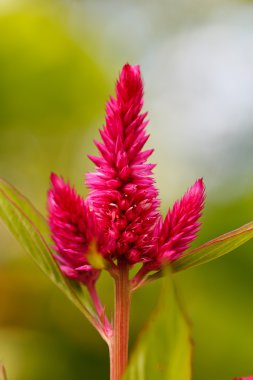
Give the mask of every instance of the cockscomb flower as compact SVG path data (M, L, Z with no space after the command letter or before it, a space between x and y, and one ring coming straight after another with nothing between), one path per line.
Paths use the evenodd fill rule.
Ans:
M195 237L200 225L199 220L204 201L204 188L202 180L198 180L195 184L186 194L181 201L177 202L162 223L158 209L159 205L158 192L154 184L152 169L155 165L146 162L153 150L142 150L149 136L145 130L148 123L146 119L147 113L141 113L143 102L143 86L139 66L131 66L127 64L123 68L116 86L116 97L109 100L106 109L107 116L105 126L100 132L103 143L95 142L100 153L99 157L89 156L96 166L96 172L87 174L87 184L90 189L89 201L97 220L103 230L103 241L101 245L101 251L104 256L114 259L123 259L130 263L143 262L153 269L160 267L166 261L172 261L178 257L188 248L189 244Z
M51 180L52 186L48 194L49 222L53 240L55 244L54 248L57 253L54 257L57 260L62 271L66 276L87 285L95 281L99 275L99 271L91 267L87 260L87 254L90 248L94 234L95 229L93 217L84 201L69 184L55 174L51 174Z
M175 261L184 251L188 249L190 244L196 237L201 224L199 221L204 204L204 199L205 197L203 180L199 178L192 187L191 186L181 200L176 201L171 210L169 210L160 228L158 248L154 258L153 268L157 262L157 267L161 266L162 263Z
M159 211L160 202L153 175L153 169L155 165L147 162L154 149L143 150L144 146L149 136L145 130L148 123L147 114L142 112L143 100L143 85L139 67L127 64L123 67L116 85L116 98L111 97L106 108L106 122L100 133L103 142L95 142L99 152L99 156L88 156L96 166L96 171L87 175L86 182L90 190L88 197L85 201L76 194L75 190L54 174L51 176L52 188L49 193L49 218L52 235L57 253L55 257L65 275L85 284L90 278L96 279L99 272L88 263L87 256L90 244L96 240L96 247L100 255L112 265L116 266L121 262L132 265L138 262L143 264L140 275L146 274L152 270L159 270L166 263L176 260L189 246L196 236L200 226L199 220L204 204L204 187L203 180L199 179L186 193L181 200L176 202L163 221Z
M236 378L233 380L253 380L253 376L249 376L251 377L244 377Z
M95 214L97 221L102 226L104 239L101 245L101 251L105 257L109 257L113 259L122 259L132 263L143 261L156 244L156 238L154 233L159 214L158 209L159 203L157 190L154 185L154 180L152 176L152 170L155 165L146 163L147 158L151 155L153 150L141 151L149 136L146 133L145 128L148 122L145 120L147 113L141 113L143 102L143 87L139 67L135 66L125 65L116 86L116 98L111 98L106 107L107 116L105 126L100 132L103 143L95 142L101 157L88 156L97 166L96 172L87 174L87 184L90 189L89 201Z

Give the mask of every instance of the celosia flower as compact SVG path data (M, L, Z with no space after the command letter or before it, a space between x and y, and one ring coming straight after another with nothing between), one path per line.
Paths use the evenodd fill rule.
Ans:
M175 260L188 248L189 244L195 237L200 225L199 220L204 201L204 188L202 180L198 180L193 187L189 189L181 201L176 202L172 210L167 215L163 224L158 209L159 204L157 188L155 188L152 170L155 165L147 163L147 160L154 150L141 150L148 139L145 129L148 122L145 120L147 113L141 113L143 102L143 87L139 67L126 64L123 68L116 86L116 98L111 98L107 105L107 110L106 124L100 133L104 143L95 142L101 155L99 157L89 156L97 168L96 172L87 174L87 184L91 190L89 200L98 222L103 230L103 240L100 245L102 254L106 257L126 260L130 263L143 262L147 263L152 270L161 266L163 262Z
M236 378L233 380L253 380L253 376L249 376L251 377L244 377Z
M131 264L139 262L143 263L144 273L153 270L159 270L163 264L177 259L189 246L196 236L200 226L199 220L204 204L204 187L202 179L198 180L186 193L181 200L176 202L163 221L158 209L160 204L152 170L156 166L147 162L154 149L142 150L149 136L146 132L147 120L147 113L142 113L143 99L143 86L139 66L131 66L127 63L123 68L116 86L116 97L109 100L106 109L106 124L100 132L103 143L95 142L100 153L98 157L88 156L96 166L96 172L88 173L86 182L90 190L89 196L86 201L79 197L71 187L65 184L63 180L53 175L52 180L53 187L49 193L50 224L58 261L63 272L69 277L85 283L89 277L96 278L98 272L87 263L87 254L90 242L96 237L98 251L112 264L116 264L121 261Z
M163 262L170 262L176 260L184 251L188 249L190 244L196 237L201 224L199 220L204 203L204 187L203 180L199 179L186 193L181 200L176 201L171 211L169 210L160 228L159 235L159 243L152 264L153 268L159 268Z
M95 281L99 275L99 271L91 267L86 258L89 248L91 242L94 237L94 222L93 217L88 208L85 202L80 196L76 194L75 189L70 187L69 183L65 183L63 179L58 177L52 173L51 178L52 187L49 191L48 196L49 220L53 240L55 244L54 249L58 254L53 256L58 262L63 273L70 278L78 281L87 285Z
M154 233L159 214L157 209L159 205L158 192L154 185L154 181L152 177L152 170L155 165L145 163L153 150L141 151L149 136L146 133L145 128L147 124L146 114L140 114L143 103L143 87L139 67L135 66L125 65L116 86L116 98L111 98L107 105L106 125L100 133L104 143L95 142L101 154L100 157L88 156L97 165L97 172L87 174L87 183L91 191L89 199L97 219L103 230L103 240L100 245L102 253L107 257L126 260L130 263L143 261L156 244Z

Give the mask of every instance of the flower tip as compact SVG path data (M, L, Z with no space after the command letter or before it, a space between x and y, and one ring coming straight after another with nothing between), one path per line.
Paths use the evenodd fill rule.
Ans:
M203 177L199 178L196 182L196 185L197 183L200 188L204 188L205 187Z
M58 175L53 172L50 175L50 179L51 183L54 188L59 187L63 184L63 180Z
M204 200L206 195L205 194L205 184L203 178L199 178L189 190L189 192L193 195L195 192L195 195L199 196L200 195L203 199Z
M199 179L198 178L198 182L200 187L202 191L205 191L205 185L203 177Z
M50 175L50 180L52 184L55 182L58 177L57 176L53 171Z
M140 66L138 65L131 65L128 63L126 63L123 67L121 73L122 74L126 74L124 75L130 74L134 74L139 76L140 74Z
M138 88L142 89L142 80L141 76L140 67L139 65L131 65L127 63L123 67L120 74L119 78L118 85L122 86L129 91L128 97L131 98L132 89L133 91L134 94Z

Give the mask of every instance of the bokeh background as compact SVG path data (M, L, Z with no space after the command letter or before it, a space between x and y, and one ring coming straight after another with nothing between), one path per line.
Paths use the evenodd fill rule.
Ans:
M86 155L95 152L92 140L98 137L98 128L103 124L105 100L113 93L115 79L125 62L140 63L145 83L145 107L149 112L151 137L148 144L156 149L152 159L159 164L155 170L164 212L199 177L204 177L207 189L207 198L202 231L197 244L253 220L253 106L253 3L249 1L217 0L99 0L74 0L24 1L0 0L0 175L20 189L45 214L50 171L55 171L71 181L83 195L87 191L83 185L84 173L93 168ZM10 380L109 379L107 347L79 313L49 281L26 255L4 226L0 223L0 360L5 363ZM234 253L202 267L176 275L179 292L192 322L195 345L193 368L195 380L230 380L235 376L253 374L253 243L248 243ZM154 306L159 286L157 284L137 292L133 302L131 326L131 342L133 342L144 321ZM100 282L100 290L104 299L110 301L111 287L105 275Z

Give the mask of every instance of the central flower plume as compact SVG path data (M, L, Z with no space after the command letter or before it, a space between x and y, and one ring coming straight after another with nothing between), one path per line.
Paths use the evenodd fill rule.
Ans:
M154 185L154 180L152 176L152 170L155 165L146 163L153 150L141 150L149 137L146 133L145 128L147 124L146 113L141 113L143 102L143 87L139 67L135 66L125 65L116 86L116 98L111 98L106 107L107 114L105 127L100 132L103 143L95 142L100 153L100 157L89 156L97 167L96 173L87 174L87 184L91 190L89 197L90 204L103 231L103 240L100 245L102 254L107 257L127 260L130 264L145 260L153 249L156 243L155 229L159 215L158 210L159 202L157 198L158 192Z
M177 259L189 246L196 236L200 226L199 220L203 208L205 195L203 182L200 178L168 212L164 220L159 212L159 201L152 170L156 165L147 162L154 149L145 150L144 146L149 136L146 132L147 120L147 113L142 113L143 99L143 85L139 67L127 64L123 67L116 85L116 97L109 100L106 109L106 123L100 133L103 142L95 142L99 152L99 156L88 156L96 166L95 173L88 173L86 182L90 190L89 196L85 201L78 197L70 187L61 180L59 187L53 179L53 187L49 194L49 214L52 237L56 245L57 255L55 256L66 275L86 284L90 276L97 279L98 273L89 264L87 260L87 252L89 252L89 244L95 240L97 249L104 258L115 265L123 261L131 265L138 262L142 262L146 272L152 270L159 270L163 264Z

